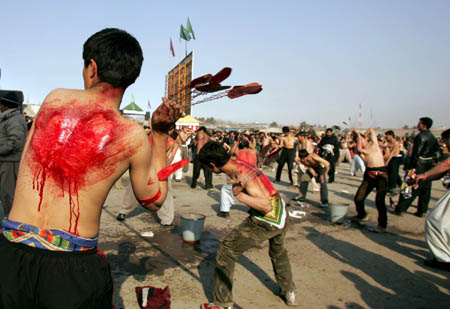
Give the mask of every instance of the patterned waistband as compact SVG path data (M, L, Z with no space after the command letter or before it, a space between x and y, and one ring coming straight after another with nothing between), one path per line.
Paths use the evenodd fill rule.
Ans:
M271 207L270 211L264 215L258 215L252 212L254 218L261 221L265 222L279 229L283 229L285 225L286 217L287 216L284 202L279 195L275 195L271 197L270 196L269 200Z
M2 232L5 238L11 242L24 244L32 247L54 251L85 251L90 250L96 247L98 243L98 236L91 238L83 238L61 230L55 229L41 229L32 225L25 224L9 220L5 218L2 223L3 227L0 232Z

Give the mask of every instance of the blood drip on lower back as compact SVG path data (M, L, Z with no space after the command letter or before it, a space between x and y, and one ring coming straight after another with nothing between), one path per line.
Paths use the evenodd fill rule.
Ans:
M87 185L96 183L108 177L114 173L114 169L118 162L131 155L135 151L126 148L125 144L120 142L121 137L126 136L127 126L118 124L119 115L111 110L102 110L97 106L93 105L89 109L84 106L82 111L76 108L65 108L63 113L60 108L44 108L36 120L36 128L30 143L32 156L30 164L34 176L33 181L33 188L39 191L40 199L38 208L40 212L44 197L44 189L48 180L52 180L52 186L59 187L63 195L68 192L70 212L69 232L78 235L78 221L80 216L79 201L79 191ZM86 178L89 173L89 182Z

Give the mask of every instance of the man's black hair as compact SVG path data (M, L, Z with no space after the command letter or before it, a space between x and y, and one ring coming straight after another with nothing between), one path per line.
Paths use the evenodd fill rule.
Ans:
M301 136L308 136L309 135L307 131L299 131L296 135L296 137Z
M395 137L395 133L391 130L389 130L385 132L385 135L389 135L393 137Z
M304 158L308 156L309 154L306 149L301 149L299 152L299 156L300 158Z
M245 148L249 148L250 147L249 142L248 140L243 140L239 143L238 147L240 150Z
M207 135L208 133L208 132L205 126L200 126L197 131L204 131Z
M450 129L448 129L444 131L441 133L442 140L443 139L445 140L450 138Z
M290 130L288 126L284 126L283 128L282 126L282 132L284 133L288 133Z
M199 161L210 166L211 162L218 167L223 167L229 160L231 156L223 146L223 144L213 141L209 141L202 147L197 157Z
M333 132L333 129L331 128L327 128L325 132L327 133L328 132Z
M97 65L98 76L100 81L109 83L115 88L121 87L125 88L134 83L140 73L143 61L143 53L138 41L132 36L123 30L112 28L107 28L94 34L84 43L83 50L83 55L84 65L87 69L91 59L95 61Z
M430 129L431 128L433 124L433 120L431 118L427 117L423 117L418 120L422 123L422 124L426 126L427 129Z

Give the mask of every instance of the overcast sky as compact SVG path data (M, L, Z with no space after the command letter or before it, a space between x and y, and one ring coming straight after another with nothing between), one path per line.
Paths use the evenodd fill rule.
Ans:
M175 1L23 1L2 1L0 24L0 89L21 89L30 103L39 104L53 88L82 88L82 45L89 36L106 27L122 28L135 36L140 42L144 52L144 64L139 79L126 91L122 107L131 102L131 93L140 107L146 110L149 99L154 109L164 94L165 76L185 55L185 43L179 41L179 28L189 17L197 39L187 42L188 52L194 49L194 77L208 73L215 73L225 66L233 67L232 75L224 83L234 85L258 82L263 85L263 91L257 95L231 100L226 98L192 107L193 117L211 117L239 122L261 122L297 125L303 121L313 124L340 125L350 118L356 125L359 104L362 104L363 126L400 127L404 125L414 126L420 116L428 116L434 119L436 126L448 127L450 89L450 1L429 0L325 1ZM174 43L176 58L171 57L169 48L170 37Z

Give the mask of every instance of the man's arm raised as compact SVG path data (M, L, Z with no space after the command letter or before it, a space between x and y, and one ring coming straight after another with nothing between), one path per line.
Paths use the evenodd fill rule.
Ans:
M363 143L361 135L358 131L353 130L353 132L356 136L356 148L359 153L363 153L364 149L363 148Z
M151 210L157 210L165 200L167 193L167 179L159 179L158 173L166 167L166 147L168 136L167 132L174 126L176 121L181 116L181 111L178 105L168 101L163 98L163 102L152 115L152 145L151 149L144 131L142 131L141 139L145 138L147 142L142 145L138 153L132 157L130 169L130 177L135 194L141 205Z

